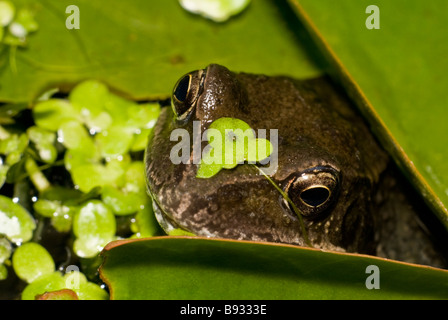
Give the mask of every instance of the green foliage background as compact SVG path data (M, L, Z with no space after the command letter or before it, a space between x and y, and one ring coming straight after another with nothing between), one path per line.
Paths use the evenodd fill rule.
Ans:
M328 73L341 83L366 117L376 134L443 223L448 227L448 187L447 160L448 131L444 120L448 118L446 91L448 86L447 67L448 42L444 26L448 3L442 0L427 2L417 0L375 1L380 10L381 27L378 31L365 28L367 0L298 0L282 1L254 0L244 12L220 25L187 12L174 0L90 1L86 0L13 0L15 7L26 7L33 13L38 29L28 35L25 46L0 43L0 121L8 128L13 117L34 108L38 97L52 88L65 96L78 84L91 78L100 81L121 98L110 98L119 106L137 105L122 98L138 101L167 99L176 80L185 73L217 62L235 71L306 78ZM141 287L136 288L140 298L240 298L255 297L270 298L447 298L447 272L357 256L335 255L284 246L259 245L251 243L183 238L176 238L171 242L165 238L110 245L104 253L105 261L101 274L116 298L132 298L136 273ZM17 182L17 173L26 169L32 180L43 178L30 159L39 159L46 170L53 164L32 153L20 161L25 148L22 123L16 123L23 133L13 137L19 150L3 152L4 157L17 158L19 165L9 172L9 185ZM368 263L379 264L386 273L384 291L366 292L363 271ZM74 192L70 206L96 204L102 193L88 181L81 190ZM49 273L36 284L37 290L57 290L63 287L61 275ZM66 7L74 4L80 8L80 30L69 30L65 27ZM26 134L35 146L56 144L54 135L35 130ZM13 250L3 236L0 266L7 265ZM79 120L79 113L74 117L91 129L93 125L105 125L102 117ZM46 211L52 203L42 203L40 212L30 212L34 218ZM103 199L118 193L106 186ZM362 274L355 277L347 273L351 266ZM321 266L310 268L310 262L325 261ZM50 278L59 283L55 287L48 286ZM212 289L206 284L213 279L216 285ZM32 298L35 293L32 288L26 296ZM0 177L7 178L2 166ZM57 210L68 204L63 200ZM242 258L235 264L228 261ZM412 283L405 279L418 279Z

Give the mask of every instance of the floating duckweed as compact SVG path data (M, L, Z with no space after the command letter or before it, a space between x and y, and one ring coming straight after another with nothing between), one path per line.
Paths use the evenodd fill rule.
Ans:
M101 300L108 299L108 295L106 291L102 289L99 285L88 281L86 276L82 273L78 271L67 272L63 277L65 282L65 288L72 290L76 293L77 297L81 300Z
M229 19L230 17L239 13L247 7L251 0L180 0L180 4L181 4L183 8L193 13L196 13L201 15L216 22L223 22Z
M124 172L121 168L107 163L106 165L98 164L88 164L75 167L71 169L72 177L75 184L79 189L84 192L88 192L94 188L98 186L113 185L117 184L117 182L122 176Z
M39 244L33 242L29 242L22 245L15 250L12 261L14 270L18 277L27 282L30 283L42 276L52 273L55 269L55 265L53 259L46 249Z
M16 18L15 16L14 22L20 25L26 30L26 34L37 31L38 29L38 25L34 18L34 16L33 12L26 8L21 8L17 13Z
M71 121L67 121L61 124L58 130L58 141L64 145L68 149L72 150L76 150L83 149L87 147L94 147L93 143L89 134L85 127L78 121L73 120Z
M0 195L0 234L4 235L11 241L17 244L29 241L32 238L33 232L36 226L35 222L33 218L26 209L21 206L20 204L14 203L12 199L4 196Z
M5 280L7 278L8 274L8 270L4 264L0 264L0 280Z
M107 237L115 234L116 229L115 218L109 208L102 202L98 200L90 200L80 207L79 211L75 215L73 229L75 236L80 237L87 235L95 235L101 237Z
M36 296L42 294L46 292L50 292L60 290L64 288L65 282L63 277L60 272L53 271L53 272L43 275L25 287L23 291L21 296L22 300L35 300Z
M108 129L112 124L112 119L109 113L105 112L102 112L98 114L99 115L89 117L86 121L86 125L89 129L90 134L93 135L104 130Z
M3 264L10 258L12 251L12 246L10 242L5 238L4 237L0 237L0 280L6 279L8 272L6 266Z
M78 238L74 241L73 248L78 257L85 258L92 258L101 252L101 251L108 243L117 239L116 237L111 235L109 236L102 236L89 235L83 236Z
M170 236L195 236L194 234L185 230L178 228L174 229L172 229L169 233Z
M146 194L138 192L127 192L118 189L112 186L107 185L103 187L102 195L102 199L104 203L110 207L116 215L126 215L136 213L139 209L143 207L146 202Z
M67 299L60 296L60 294L58 299L58 292L66 289L71 290L75 293L78 299L83 300L104 300L109 298L108 293L95 283L89 282L84 274L78 271L67 273L63 275L59 272L54 271L43 275L32 282L26 287L22 293L22 300L30 300L39 299L42 294L55 292L54 299L58 300L62 299L63 300Z
M72 178L78 180L84 178L74 174L73 169L86 165L90 165L99 164L101 160L101 156L99 151L94 145L89 142L85 144L83 148L67 150L64 157L64 164L66 169L71 172ZM82 175L83 171L80 171Z
M24 151L27 147L29 142L27 135L25 133L21 134L9 134L8 132L8 137L4 139L0 140L0 154L6 155L6 164L11 166L19 161Z
M33 127L28 128L27 133L29 140L34 143L39 155L40 159L44 162L49 163L53 163L56 159L57 155L57 151L54 145L56 139L56 135L54 132L35 126L31 126Z
M37 31L38 25L34 18L34 13L26 8L20 8L17 12L13 4L8 1L0 1L0 41L4 44L14 47L19 46L26 46L28 34ZM12 54L11 63L12 71L17 71L15 68L15 58Z
M68 121L75 120L75 121L79 120L80 116L79 112L73 107L71 103L66 100L62 99L48 99L50 100L43 101L36 104L33 109L33 117L36 125L42 128L47 129L51 131L57 131L61 125Z
M9 32L15 37L20 39L25 38L28 33L28 32L25 27L21 24L16 22L14 22L9 25Z
M136 235L136 237L151 237L160 234L160 227L155 217L151 203L151 199L147 199L147 203L139 210L135 216L131 225L131 229Z
M61 201L53 200L39 199L33 205L35 212L44 217L50 218L53 226L57 231L62 232L68 232L71 230L72 218L76 209L73 207L67 206L62 204Z
M12 251L12 247L10 242L5 238L0 236L0 264L4 262L9 258Z
M109 91L106 85L98 81L94 80L88 80L79 84L70 92L69 99L70 102L77 111L83 115L84 119L89 119L97 116L104 110L105 104L109 96Z
M93 257L101 251L104 246L115 238L116 226L115 217L109 207L99 200L90 200L80 207L79 211L75 213L73 220L73 232L77 238L74 244L74 249L77 255L81 257L88 258Z
M109 298L108 293L97 284L90 282L80 283L79 289L73 289L77 294L80 300L105 300Z
M54 132L35 126L31 127L27 129L27 134L30 140L35 143L38 144L53 144L56 136Z
M134 138L134 133L129 128L125 127L111 127L107 130L105 130L96 135L95 138L97 145L101 152L103 158L116 158L120 156L129 152L131 146Z
M148 143L148 137L152 129L153 128L148 128L150 129L141 129L135 133L135 138L131 146L130 151L133 152L143 151L146 147Z
M9 25L13 19L15 14L15 8L13 4L9 1L0 1L0 26L4 27L5 26Z
M143 208L147 202L148 197L146 193L145 174L144 165L142 161L134 161L123 168L125 171L122 181L115 187L111 185L103 186L102 197L103 202L111 208L116 215L126 215L135 213Z
M2 161L0 159L0 189L3 186L6 180L7 173L10 167L8 165L4 165Z
M71 290L66 298L93 299L108 299L108 294L100 286L87 280L84 274L79 272L74 275L63 275L55 270L55 263L45 248L38 244L30 241L36 228L35 218L41 226L47 226L48 221L56 231L71 239L62 245L70 244L75 254L84 261L90 261L97 268L95 258L107 243L117 239L117 222L115 216L128 215L127 221L135 221L130 226L133 236L152 236L161 231L154 217L150 199L146 192L144 164L142 160L147 137L155 124L161 108L158 103L138 103L124 99L110 92L104 84L94 80L88 80L76 86L66 99L50 97L54 90L40 98L32 110L34 123L27 128L26 132L14 131L0 127L0 185L22 182L25 194L33 194L30 211L34 217L19 204L19 197L14 201L7 197L0 196L0 248L0 278L6 278L8 270L5 265L12 262L14 272L23 280L29 282L22 294L22 299L34 299L38 296L43 299L62 299L67 290ZM14 124L14 118L28 106L7 106L0 111L0 116ZM59 177L53 181L54 172L62 172L63 182ZM32 29L32 24L28 25L22 21L21 26ZM14 252L12 243L19 246ZM22 13L21 19L26 17L27 13Z
M50 218L54 216L57 211L58 210L59 210L60 205L59 201L54 201L42 199L41 199L37 201L36 201L33 206L36 212L44 217L46 217Z
M147 103L138 105L134 103L134 104L129 106L127 110L127 116L125 124L127 128L144 129L149 129L153 128L160 113L160 107L158 103Z

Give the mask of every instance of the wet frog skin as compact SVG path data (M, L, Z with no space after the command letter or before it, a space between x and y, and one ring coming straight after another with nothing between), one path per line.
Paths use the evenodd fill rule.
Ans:
M265 177L248 165L239 165L231 170L222 170L216 175L207 179L196 178L198 164L173 164L170 158L170 151L179 141L169 141L173 129L184 128L193 138L193 121L200 121L201 132L205 131L213 121L222 117L230 117L244 120L254 129L278 129L278 169L271 179L286 192L301 211L309 239L313 247L322 249L373 254L388 256L396 254L396 246L389 250L387 242L396 241L381 229L386 219L391 229L390 221L393 214L381 212L392 209L386 205L388 192L380 191L388 183L382 178L388 172L389 157L378 144L363 121L356 113L347 98L326 77L304 80L232 72L222 66L213 64L204 69L183 76L174 88L172 99L173 108L164 108L150 137L145 157L148 189L153 199L158 221L166 231L179 228L201 236L247 240L278 242L299 245L306 245L298 217L280 194Z

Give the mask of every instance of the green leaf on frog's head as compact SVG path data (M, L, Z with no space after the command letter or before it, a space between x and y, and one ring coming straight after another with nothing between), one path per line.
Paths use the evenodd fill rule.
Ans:
M201 162L198 169L197 178L209 178L215 175L222 169L231 169L247 161L253 163L261 161L267 158L272 152L273 148L271 143L265 139L256 139L254 130L245 122L239 119L224 117L213 121L206 133L209 144L203 152Z

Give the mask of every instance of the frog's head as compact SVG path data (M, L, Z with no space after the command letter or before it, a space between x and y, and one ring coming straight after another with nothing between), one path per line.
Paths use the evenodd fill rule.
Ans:
M363 122L354 112L345 96L336 90L327 78L322 78L300 81L288 78L234 73L220 65L210 65L205 69L192 72L180 78L174 88L172 96L172 108L164 108L150 137L146 153L146 160L148 188L154 200L158 220L164 229L180 228L201 236L280 242L303 245L304 241L299 218L275 187L251 165L240 165L230 170L222 170L213 177L206 179L197 178L198 163L193 163L195 157L207 143L197 141L214 120L224 117L241 119L250 125L254 130L265 129L269 136L270 129L278 129L278 168L270 178L286 192L301 212L308 236L314 247L361 252L368 252L373 246L373 217L375 213L372 196L380 174L386 166L387 157L379 147ZM183 152L185 163L171 159ZM173 131L186 133L173 135Z

